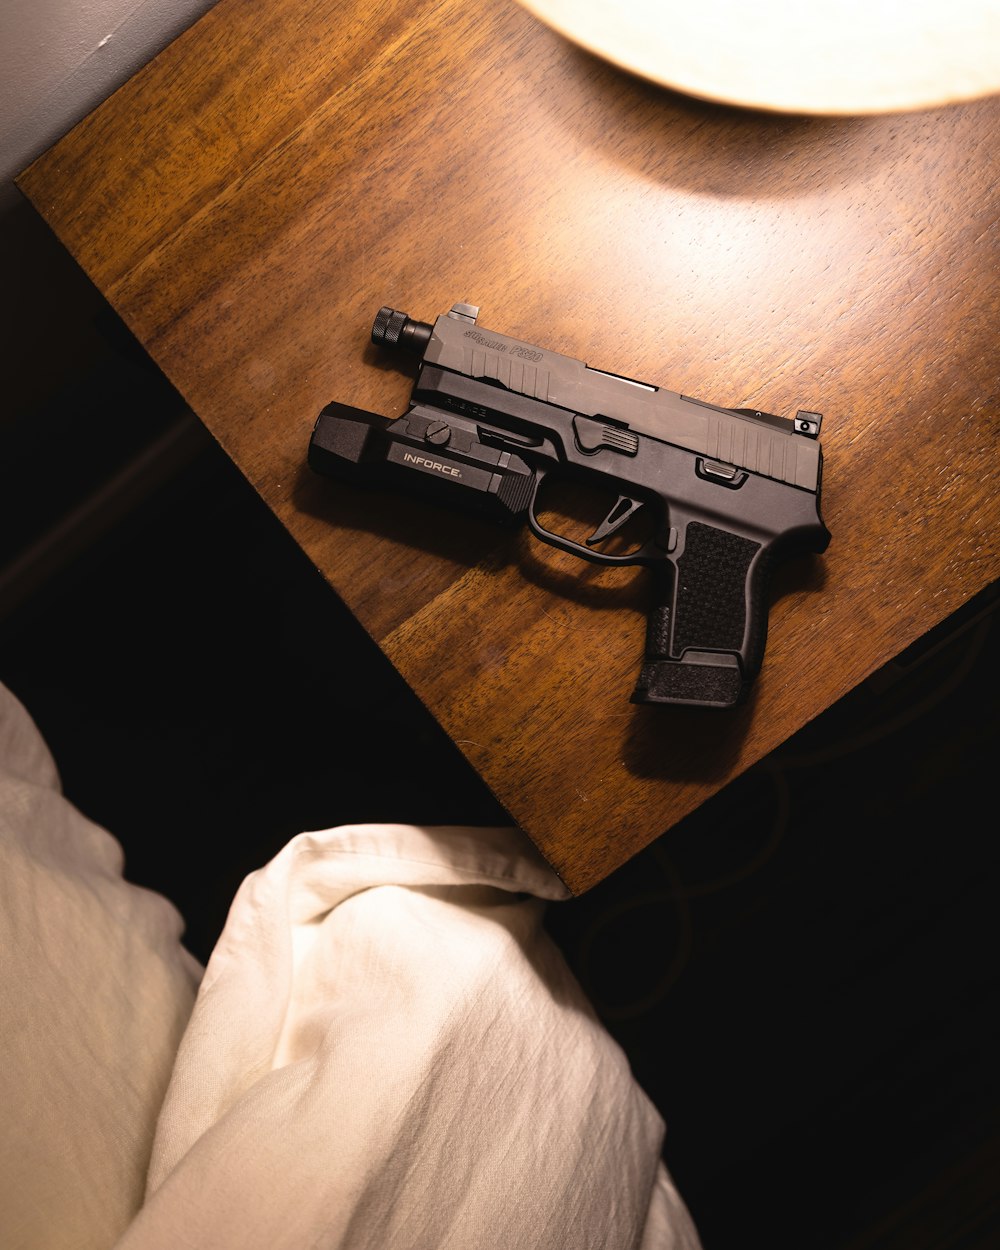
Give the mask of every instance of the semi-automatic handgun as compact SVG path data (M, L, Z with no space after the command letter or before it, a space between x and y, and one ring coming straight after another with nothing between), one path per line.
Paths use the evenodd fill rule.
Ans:
M505 524L527 522L536 538L586 560L609 566L636 565L649 568L653 583L644 659L631 702L731 707L743 701L761 665L766 641L768 573L776 561L794 554L824 552L831 537L819 514L822 462L819 413L801 410L791 420L750 409L728 409L609 372L478 326L478 308L460 302L430 325L384 306L373 319L372 342L419 355L419 368L407 413L394 420L333 401L321 410L311 435L307 462L317 473L359 484L414 490ZM539 492L546 479L571 479L604 491L613 503L602 523L582 542L545 528L539 520ZM650 522L636 546L623 553L601 548L639 515Z

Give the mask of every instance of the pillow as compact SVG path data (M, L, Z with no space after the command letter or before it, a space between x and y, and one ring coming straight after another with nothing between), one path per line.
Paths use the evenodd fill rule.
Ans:
M141 1204L155 1125L181 1036L192 1008L202 969L181 944L182 920L170 902L123 879L121 846L62 797L56 765L27 711L5 685L0 684L0 1124L0 1242L6 1250L105 1250L123 1232Z

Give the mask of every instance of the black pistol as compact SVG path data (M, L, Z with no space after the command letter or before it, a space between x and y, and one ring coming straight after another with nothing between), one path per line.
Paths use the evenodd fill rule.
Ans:
M819 516L822 461L819 412L799 411L792 420L749 409L727 409L624 377L477 326L478 308L460 302L430 325L384 306L373 320L372 341L421 357L407 413L394 420L333 401L321 410L311 435L307 463L320 474L362 485L411 489L509 525L526 521L535 537L595 564L647 566L653 576L644 660L631 702L728 708L743 701L761 665L766 642L768 574L777 559L826 549L831 536ZM544 528L538 518L539 490L547 478L571 479L602 490L615 502L593 534L582 543ZM624 555L600 549L638 513L648 520L647 537Z

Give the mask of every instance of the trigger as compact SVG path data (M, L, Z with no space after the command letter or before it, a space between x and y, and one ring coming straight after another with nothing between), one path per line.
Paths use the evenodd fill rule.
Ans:
M620 495L617 501L608 514L592 535L585 540L588 546L596 545L604 540L614 533L629 520L642 505L642 501L635 500L628 496Z

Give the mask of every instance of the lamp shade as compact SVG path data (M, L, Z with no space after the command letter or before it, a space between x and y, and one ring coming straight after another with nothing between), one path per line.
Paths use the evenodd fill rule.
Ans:
M913 110L978 98L1000 90L1000 0L829 0L819 5L802 0L572 0L518 0L535 17L585 49L651 81L708 100L779 112L845 115Z

